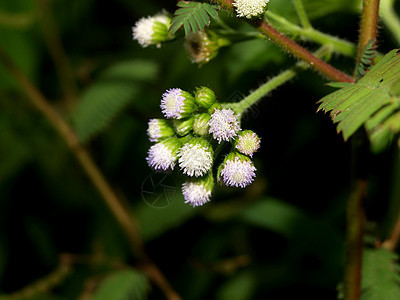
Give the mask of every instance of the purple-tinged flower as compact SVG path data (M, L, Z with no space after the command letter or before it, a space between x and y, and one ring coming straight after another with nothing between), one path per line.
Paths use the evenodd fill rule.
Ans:
M252 157L253 153L257 151L260 147L260 143L261 139L257 136L257 134L250 130L245 130L240 132L239 132L235 140L235 147L239 152L248 156Z
M188 203L194 207L202 205L210 201L212 191L214 183L214 179L211 173L206 176L202 178L194 180L190 180L182 184L182 192L186 203Z
M245 17L249 19L255 17L257 17L264 13L267 7L269 0L234 0L233 4L236 8L237 16L240 17Z
M241 130L239 124L238 116L230 109L215 109L211 116L211 118L208 124L210 126L209 133L212 134L214 139L218 140L218 144L222 141L228 141L232 138L236 136L237 132Z
M166 91L162 96L161 105L160 105L163 113L166 118L170 118L179 119L190 116L193 112L195 108L194 99L189 93L178 88L174 88Z
M174 131L167 120L161 119L150 119L148 123L148 126L147 133L151 142L155 142L159 141L159 139L172 136L174 135Z
M244 188L248 185L253 182L255 175L256 168L254 167L253 163L250 158L244 155L237 153L229 153L221 165L218 170L218 180L222 180L227 186L231 186Z
M178 153L179 161L179 165L184 174L191 176L202 176L208 172L212 166L213 160L213 150L211 145L204 139L199 137L200 138L193 138L187 142L180 148Z
M147 47L151 45L156 45L157 47L161 47L161 42L167 41L170 37L168 32L170 24L171 19L167 16L163 14L159 14L154 16L144 17L138 20L132 28L133 35L133 39L137 40L139 44L143 47Z
M173 170L175 166L177 158L177 153L182 144L179 139L174 137L170 137L162 141L151 146L148 152L147 161L149 166L156 170L163 170L161 171Z

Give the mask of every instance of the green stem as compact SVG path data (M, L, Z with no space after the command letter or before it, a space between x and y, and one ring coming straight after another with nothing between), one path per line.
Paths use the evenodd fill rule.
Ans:
M302 0L294 0L294 4L301 24L303 28L307 29L311 29L312 27L312 26L309 20L303 5Z
M222 106L226 108L231 108L235 113L242 114L246 112L247 110L261 99L267 94L285 83L290 80L302 70L306 69L308 67L306 63L302 62L298 62L295 66L289 69L284 71L271 79L252 92L246 97L239 102L235 103L226 103ZM326 47L321 47L315 54L321 57L328 54L330 51L330 49Z
M396 40L399 45L400 45L400 21L398 16L395 12L394 7L394 0L381 0L380 7L381 18L387 27L391 32L393 36Z
M266 11L266 15L270 21L272 20L281 30L285 31L291 34L300 36L302 39L306 39L310 41L318 43L318 44L331 46L333 51L341 54L346 56L353 57L356 53L356 46L352 43L327 34L321 32L311 27L309 28L303 28L274 13L270 11Z

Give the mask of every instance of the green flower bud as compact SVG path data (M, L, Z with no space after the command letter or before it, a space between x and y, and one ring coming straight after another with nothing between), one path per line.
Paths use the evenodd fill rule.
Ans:
M147 17L142 18L136 22L135 26L132 28L133 32L133 38L143 47L147 47L152 45L156 45L157 47L161 47L161 43L166 41L172 38L169 34L168 29L169 31L170 23L171 19L164 14L158 14L158 15Z
M206 87L203 86L199 88L196 88L195 97L195 102L200 106L206 109L207 109L214 103L216 99L214 91Z
M176 133L181 136L184 136L188 134L192 131L195 119L196 118L192 117L191 118L183 120L174 120L173 122Z
M193 128L194 133L200 136L203 136L208 134L209 132L209 127L208 123L211 117L210 114L204 113L196 116L194 121Z

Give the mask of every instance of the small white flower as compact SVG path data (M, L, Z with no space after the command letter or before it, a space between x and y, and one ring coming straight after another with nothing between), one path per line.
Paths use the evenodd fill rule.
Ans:
M200 206L210 201L211 195L211 190L206 187L202 182L189 182L191 181L183 183L182 190L185 199L185 203L190 203L193 207Z
M183 145L179 150L178 154L179 160L179 165L184 174L191 176L202 176L209 171L212 165L213 161L213 151L211 145L205 140L201 138L193 138L188 142Z
M148 123L148 128L147 133L151 142L157 142L160 138L167 137L174 135L174 130L170 126L166 120L160 119L150 119Z
M210 126L209 131L210 135L212 133L214 139L218 140L219 144L222 140L227 141L232 138L236 136L237 133L240 129L238 118L231 109L221 109L223 110L216 109L212 115L210 120L207 124Z
M245 17L249 19L253 17L256 17L264 13L265 10L269 1L270 0L235 0L233 4L236 8L237 16L240 17Z
M152 45L157 45L157 47L161 47L161 42L168 40L168 30L170 22L170 18L163 14L159 14L154 16L144 17L138 20L132 28L133 34L133 39L137 40L142 47L146 47Z
M163 113L166 118L171 118L180 119L184 117L188 116L193 112L194 108L194 100L192 96L188 93L178 88L174 88L166 91L162 96L161 105L160 105Z
M238 133L238 135L235 142L235 147L239 152L249 156L252 157L253 153L257 151L260 147L260 138L253 131L249 130L245 130L243 131Z
M172 137L165 140L161 142L157 143L150 147L147 158L148 165L155 170L163 170L161 171L173 170L175 166L177 158L177 153L181 144L177 138Z
M239 154L230 153L225 159L223 163L219 172L218 177L220 178L222 177L223 182L228 186L240 187L243 188L250 184L254 180L256 168L254 166L251 160L247 157L243 155Z

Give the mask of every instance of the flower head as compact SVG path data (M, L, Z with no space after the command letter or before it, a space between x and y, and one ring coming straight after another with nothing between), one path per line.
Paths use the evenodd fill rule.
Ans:
M249 130L245 130L240 132L239 132L237 137L236 138L235 143L235 147L239 152L249 156L252 157L253 153L257 151L260 147L260 138L253 131Z
M147 133L151 142L155 142L160 141L158 140L165 137L169 137L173 135L174 135L174 131L172 127L170 125L167 120L161 119L150 119L148 123L148 128Z
M182 184L182 192L184 196L185 203L188 203L194 207L202 205L210 201L212 191L214 183L213 177L211 173L210 174L202 178L194 180L190 180Z
M219 144L222 140L227 141L232 138L236 136L236 134L240 129L238 117L231 109L215 109L214 113L212 113L210 121L208 123L209 127L209 133L212 133L214 139L218 140Z
M156 170L163 170L161 171L173 170L175 166L177 158L177 153L181 145L182 145L178 138L171 137L162 141L151 146L148 152L148 155L146 159L150 167Z
M228 186L240 187L243 188L250 184L254 180L256 168L254 166L250 158L244 155L236 153L231 153L227 155L224 161L219 168L218 173L218 179L221 180Z
M171 118L180 119L189 116L194 110L195 106L193 97L189 93L178 88L174 88L166 91L162 96L161 105L160 105L163 113L166 118Z
M178 153L179 161L179 165L184 174L191 176L202 176L209 171L212 165L213 161L213 151L211 146L205 139L198 137L200 138L193 138L186 143L180 148Z
M236 8L237 16L240 17L245 17L249 19L255 17L256 17L264 13L266 8L269 1L270 0L234 0L233 4Z
M146 17L139 19L136 23L134 27L132 27L133 35L133 39L137 40L142 47L146 47L151 45L161 46L161 42L167 41L170 37L168 32L170 24L171 19L164 14L158 14L158 15Z
M194 63L201 64L208 63L212 59L218 54L219 48L229 45L230 43L229 39L222 38L217 35L209 30L197 31L199 32L189 34L185 40L185 47L189 55L190 60Z

